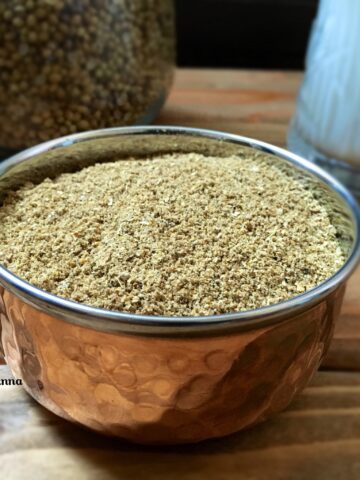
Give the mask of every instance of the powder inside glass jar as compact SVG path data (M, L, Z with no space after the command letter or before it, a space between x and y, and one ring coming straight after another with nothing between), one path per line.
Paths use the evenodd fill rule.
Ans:
M294 169L257 153L240 158L236 155L222 158L192 154L170 154L147 159L131 159L95 165L74 173L63 174L54 179L47 179L36 185L29 183L9 195L0 211L0 261L13 272L34 285L57 295L97 307L142 314L187 316L215 314L246 310L274 304L307 291L334 274L344 262L344 256L326 208L316 197L303 176Z

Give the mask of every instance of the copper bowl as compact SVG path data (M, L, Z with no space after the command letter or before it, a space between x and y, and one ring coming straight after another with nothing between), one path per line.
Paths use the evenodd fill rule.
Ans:
M179 151L210 153L223 156L250 148L292 164L321 188L330 214L347 257L345 264L336 274L312 290L284 302L256 310L203 317L158 317L103 310L77 303L52 295L25 282L4 268L0 266L2 342L6 360L14 375L22 379L24 387L37 401L56 414L101 432L122 437L139 443L187 443L226 435L263 420L284 408L305 386L318 367L331 339L334 324L341 306L346 280L357 263L360 253L359 227L360 223L359 208L350 193L333 178L314 165L282 149L254 140L224 133L186 128L164 127L138 127L113 129L82 133L45 143L20 153L3 163L0 170L0 198L27 180L38 182L45 177L75 170L87 165L123 157Z

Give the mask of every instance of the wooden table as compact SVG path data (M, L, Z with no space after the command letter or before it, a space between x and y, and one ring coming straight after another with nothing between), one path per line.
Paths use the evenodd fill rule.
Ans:
M26 395L20 386L0 386L0 477L9 480L27 479L98 480L178 480L243 480L360 480L360 268L350 280L344 305L329 354L323 364L323 370L318 373L311 384L286 411L266 423L227 438L192 446L165 448L139 447L93 434L62 420L40 407ZM234 71L184 70L177 73L175 85L167 104L155 123L195 126L222 130L254 137L284 146L288 123L294 108L294 100L302 76L297 73ZM8 367L1 366L0 377L9 378Z

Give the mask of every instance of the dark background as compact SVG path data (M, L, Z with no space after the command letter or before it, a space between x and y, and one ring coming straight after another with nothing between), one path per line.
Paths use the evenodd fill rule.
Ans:
M178 48L178 62L179 66L196 67L210 67L249 68L268 69L272 68L287 69L298 69L303 68L304 56L308 37L312 21L316 13L318 0L176 0Z

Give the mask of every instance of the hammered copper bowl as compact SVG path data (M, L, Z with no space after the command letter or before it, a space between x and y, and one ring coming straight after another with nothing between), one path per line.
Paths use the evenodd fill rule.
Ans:
M27 180L38 182L45 177L76 170L86 165L124 157L179 151L210 153L222 156L252 148L258 150L260 155L272 155L291 163L319 187L347 258L346 263L332 278L302 295L276 305L246 312L204 317L153 317L101 310L57 297L33 287L0 266L2 342L6 360L14 375L22 379L25 389L40 403L58 415L101 432L144 443L186 443L226 435L263 420L286 407L295 395L302 390L318 367L331 339L334 323L339 314L346 282L359 257L359 210L353 198L337 181L310 163L281 149L251 139L209 131L166 127L140 127L89 132L45 143L21 153L2 164L0 172L0 198Z

